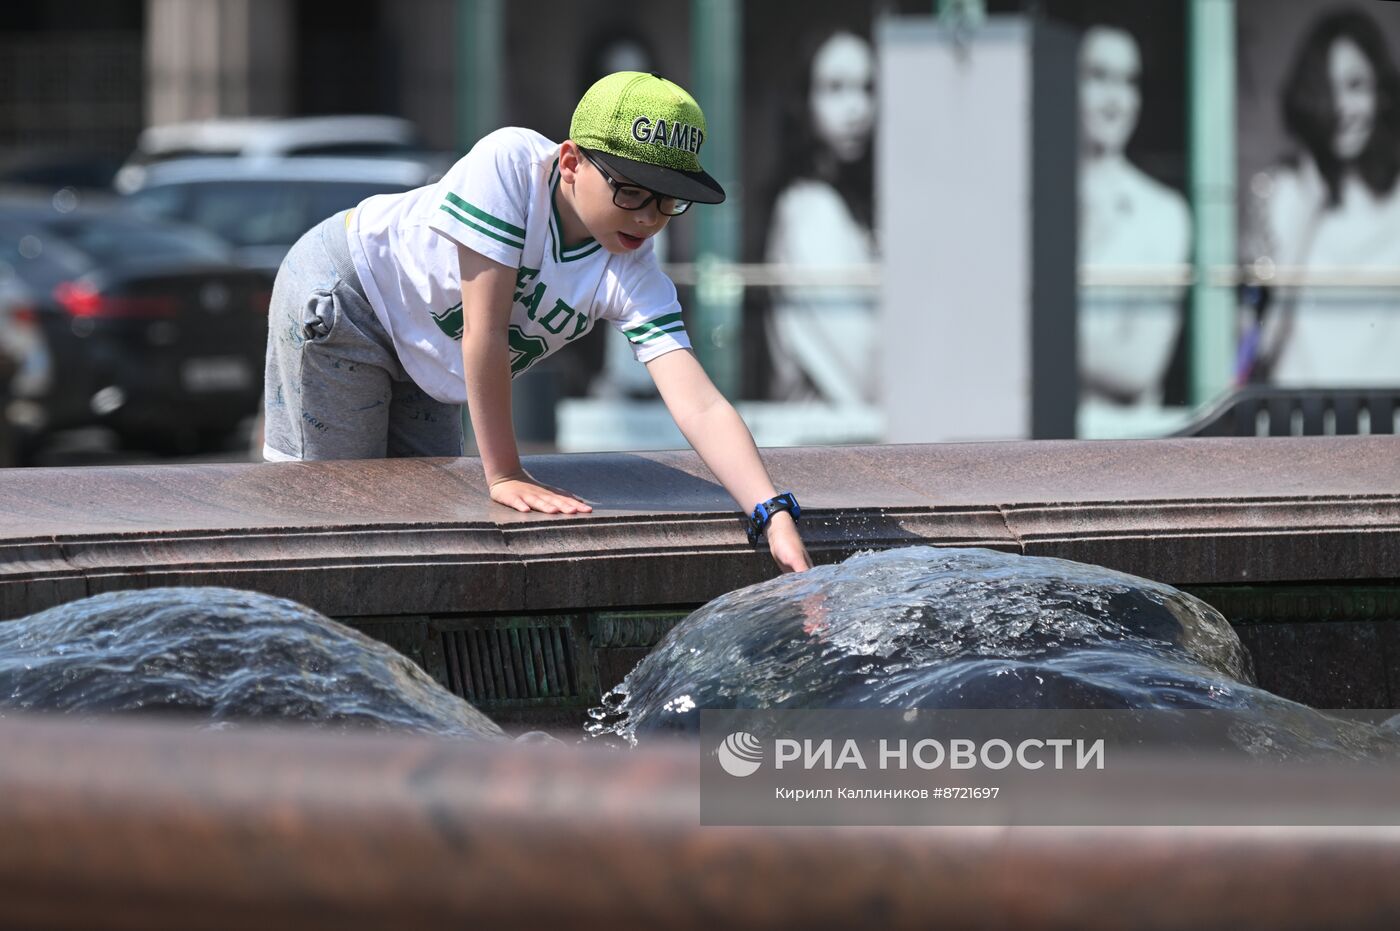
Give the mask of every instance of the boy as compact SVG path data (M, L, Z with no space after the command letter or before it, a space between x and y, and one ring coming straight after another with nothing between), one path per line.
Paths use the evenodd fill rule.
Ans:
M467 402L492 500L523 512L584 513L592 508L566 491L538 484L521 466L511 420L510 379L586 332L601 317L625 333L684 435L729 493L752 513L751 538L766 531L771 555L785 572L811 565L796 526L796 501L776 494L745 424L709 380L691 352L673 283L661 272L649 239L694 203L720 203L725 192L698 164L707 126L700 108L685 90L655 75L619 71L595 83L575 110L568 140L558 145L529 130L508 127L483 137L436 185L370 199L311 230L292 248L279 271L272 300L266 375L265 457L269 461L461 455L460 403Z

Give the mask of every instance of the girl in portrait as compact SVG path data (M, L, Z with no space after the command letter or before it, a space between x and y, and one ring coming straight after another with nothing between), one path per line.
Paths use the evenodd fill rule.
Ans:
M1081 264L1095 270L1159 272L1183 266L1189 259L1190 219L1184 196L1144 172L1130 160L1126 151L1140 120L1142 59L1139 43L1126 28L1103 24L1088 27L1080 43L1080 194L1079 248ZM1087 290L1082 300L1079 333L1080 380L1086 403L1157 404L1161 401L1163 379L1182 324L1182 287L1157 286L1149 288L1098 288Z
M873 227L872 141L875 127L875 55L869 40L853 30L839 29L823 35L802 60L803 70L781 137L786 150L779 165L783 177L773 200L763 253L765 261L797 271L806 267L828 272L871 265L877 256ZM817 286L788 284L774 287L766 329L773 366L771 396L778 400L817 400L841 406L873 403L879 374L875 358L876 294L857 286Z
M1395 312L1393 296L1369 296L1360 289L1318 288L1316 278L1326 273L1400 268L1400 200L1396 191L1400 170L1400 77L1377 21L1360 9L1346 7L1321 16L1301 41L1282 92L1282 124L1295 148L1279 165L1254 177L1248 221L1252 221L1255 270L1262 276L1295 273L1299 280L1283 282L1259 335L1255 375L1281 385L1382 386L1400 383L1400 313Z

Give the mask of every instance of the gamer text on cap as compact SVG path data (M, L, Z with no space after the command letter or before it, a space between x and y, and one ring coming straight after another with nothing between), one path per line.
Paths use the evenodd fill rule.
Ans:
M669 125L663 118L653 121L645 116L639 116L633 121L631 133L638 142L658 144L695 153L697 153L703 142L704 134L698 127L676 122Z

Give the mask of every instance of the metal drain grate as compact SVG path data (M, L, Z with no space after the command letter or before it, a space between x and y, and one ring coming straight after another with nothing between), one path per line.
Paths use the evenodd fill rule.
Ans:
M577 644L573 629L567 622L524 625L479 626L441 631L449 690L473 702L489 703L578 698L582 693L578 664Z

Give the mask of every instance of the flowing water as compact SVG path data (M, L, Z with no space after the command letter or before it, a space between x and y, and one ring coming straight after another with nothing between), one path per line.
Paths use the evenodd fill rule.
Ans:
M1255 688L1249 656L1226 620L1206 604L1166 585L1086 564L983 550L910 547L858 556L723 595L688 616L591 714L590 737L634 746L653 735L696 732L701 709L1213 709L1244 713L1249 725L1230 739L1265 753L1320 749L1351 757L1393 755L1400 744L1400 717L1378 726L1344 720ZM207 724L266 719L304 721L331 727L370 727L485 739L504 737L493 722L392 649L294 602L255 593L215 588L163 588L106 594L0 624L0 715L7 709L93 714L110 712L178 714Z
M1232 736L1239 746L1262 753L1319 750L1357 758L1396 752L1397 722L1381 728L1328 715L1256 688L1250 658L1225 618L1205 603L1169 586L1092 565L976 549L907 548L855 555L845 562L775 579L717 598L682 621L592 714L590 736L635 745L651 735L698 731L700 709L1195 709L1240 712L1250 726Z
M251 720L302 721L330 727L396 730L497 740L505 735L489 718L441 687L412 662L394 650L295 602L256 593L219 588L159 588L99 595L0 624L0 715L7 709L92 714L111 712L178 715L203 722L228 723Z

